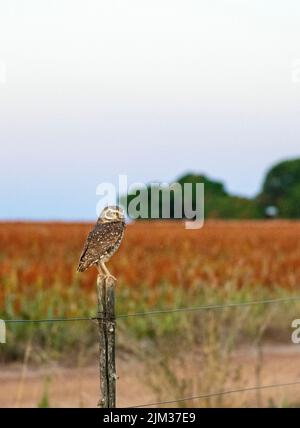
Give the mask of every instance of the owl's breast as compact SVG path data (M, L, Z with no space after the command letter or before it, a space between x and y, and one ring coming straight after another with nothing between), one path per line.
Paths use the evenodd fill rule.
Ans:
M116 253L120 246L123 238L124 236L125 228L124 228L121 235L120 236L116 241L115 244L110 247L100 258L101 261L106 262Z

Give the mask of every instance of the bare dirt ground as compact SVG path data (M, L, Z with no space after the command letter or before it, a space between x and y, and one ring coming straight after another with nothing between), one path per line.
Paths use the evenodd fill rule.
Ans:
M36 407L44 401L51 407L96 407L99 394L98 368L96 363L94 366L70 368L54 365L41 368L33 368L18 364L0 365L0 407ZM273 384L300 381L300 346L292 345L268 345L263 348L263 355L259 381L261 386ZM145 367L133 358L118 360L118 407L127 407L147 403L155 402L158 398L148 385L144 373ZM224 406L232 407L281 406L300 406L300 385L263 389L259 394L254 391L226 395L223 402ZM240 366L242 371L243 388L251 387L257 385L257 352L245 347L234 353L231 364ZM202 407L206 404L203 400L189 401L189 406ZM240 379L238 384L233 381L223 389L241 388ZM170 401L173 397L168 395L165 399ZM195 391L191 391L191 395L195 395ZM202 367L197 367L198 372Z

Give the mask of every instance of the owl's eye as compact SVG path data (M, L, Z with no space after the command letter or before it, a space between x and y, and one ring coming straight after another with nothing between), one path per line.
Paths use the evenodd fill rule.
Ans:
M108 219L112 219L113 217L113 212L109 210L108 212L107 210L106 217Z

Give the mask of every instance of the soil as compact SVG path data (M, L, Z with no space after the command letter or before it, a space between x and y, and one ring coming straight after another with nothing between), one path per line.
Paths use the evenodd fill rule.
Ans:
M98 364L82 367L66 367L55 365L49 365L45 367L34 368L15 363L0 366L0 407L35 407L39 406L60 407L96 407L99 396ZM265 346L262 350L262 362L260 376L260 386L267 385L300 381L300 346L294 345L273 345ZM133 357L118 360L118 375L117 402L119 407L129 407L145 403L150 403L158 401L158 397L149 386L145 377L145 366ZM299 385L287 386L278 388L262 389L259 394L255 391L229 394L224 397L223 405L230 407L285 406L300 406L300 382ZM257 353L250 348L244 347L234 353L231 364L241 366L244 388L255 386L257 382L256 372ZM188 403L189 407L202 407L207 404L202 400L195 400ZM238 384L233 381L223 389L241 388L240 379ZM170 394L164 399L172 400ZM191 395L195 395L195 391L191 391Z

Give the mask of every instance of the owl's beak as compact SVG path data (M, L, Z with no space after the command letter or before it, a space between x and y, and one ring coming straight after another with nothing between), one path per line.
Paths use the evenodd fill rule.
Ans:
M121 211L116 211L116 214L117 218L121 220L125 218L123 217L125 217L123 212Z

